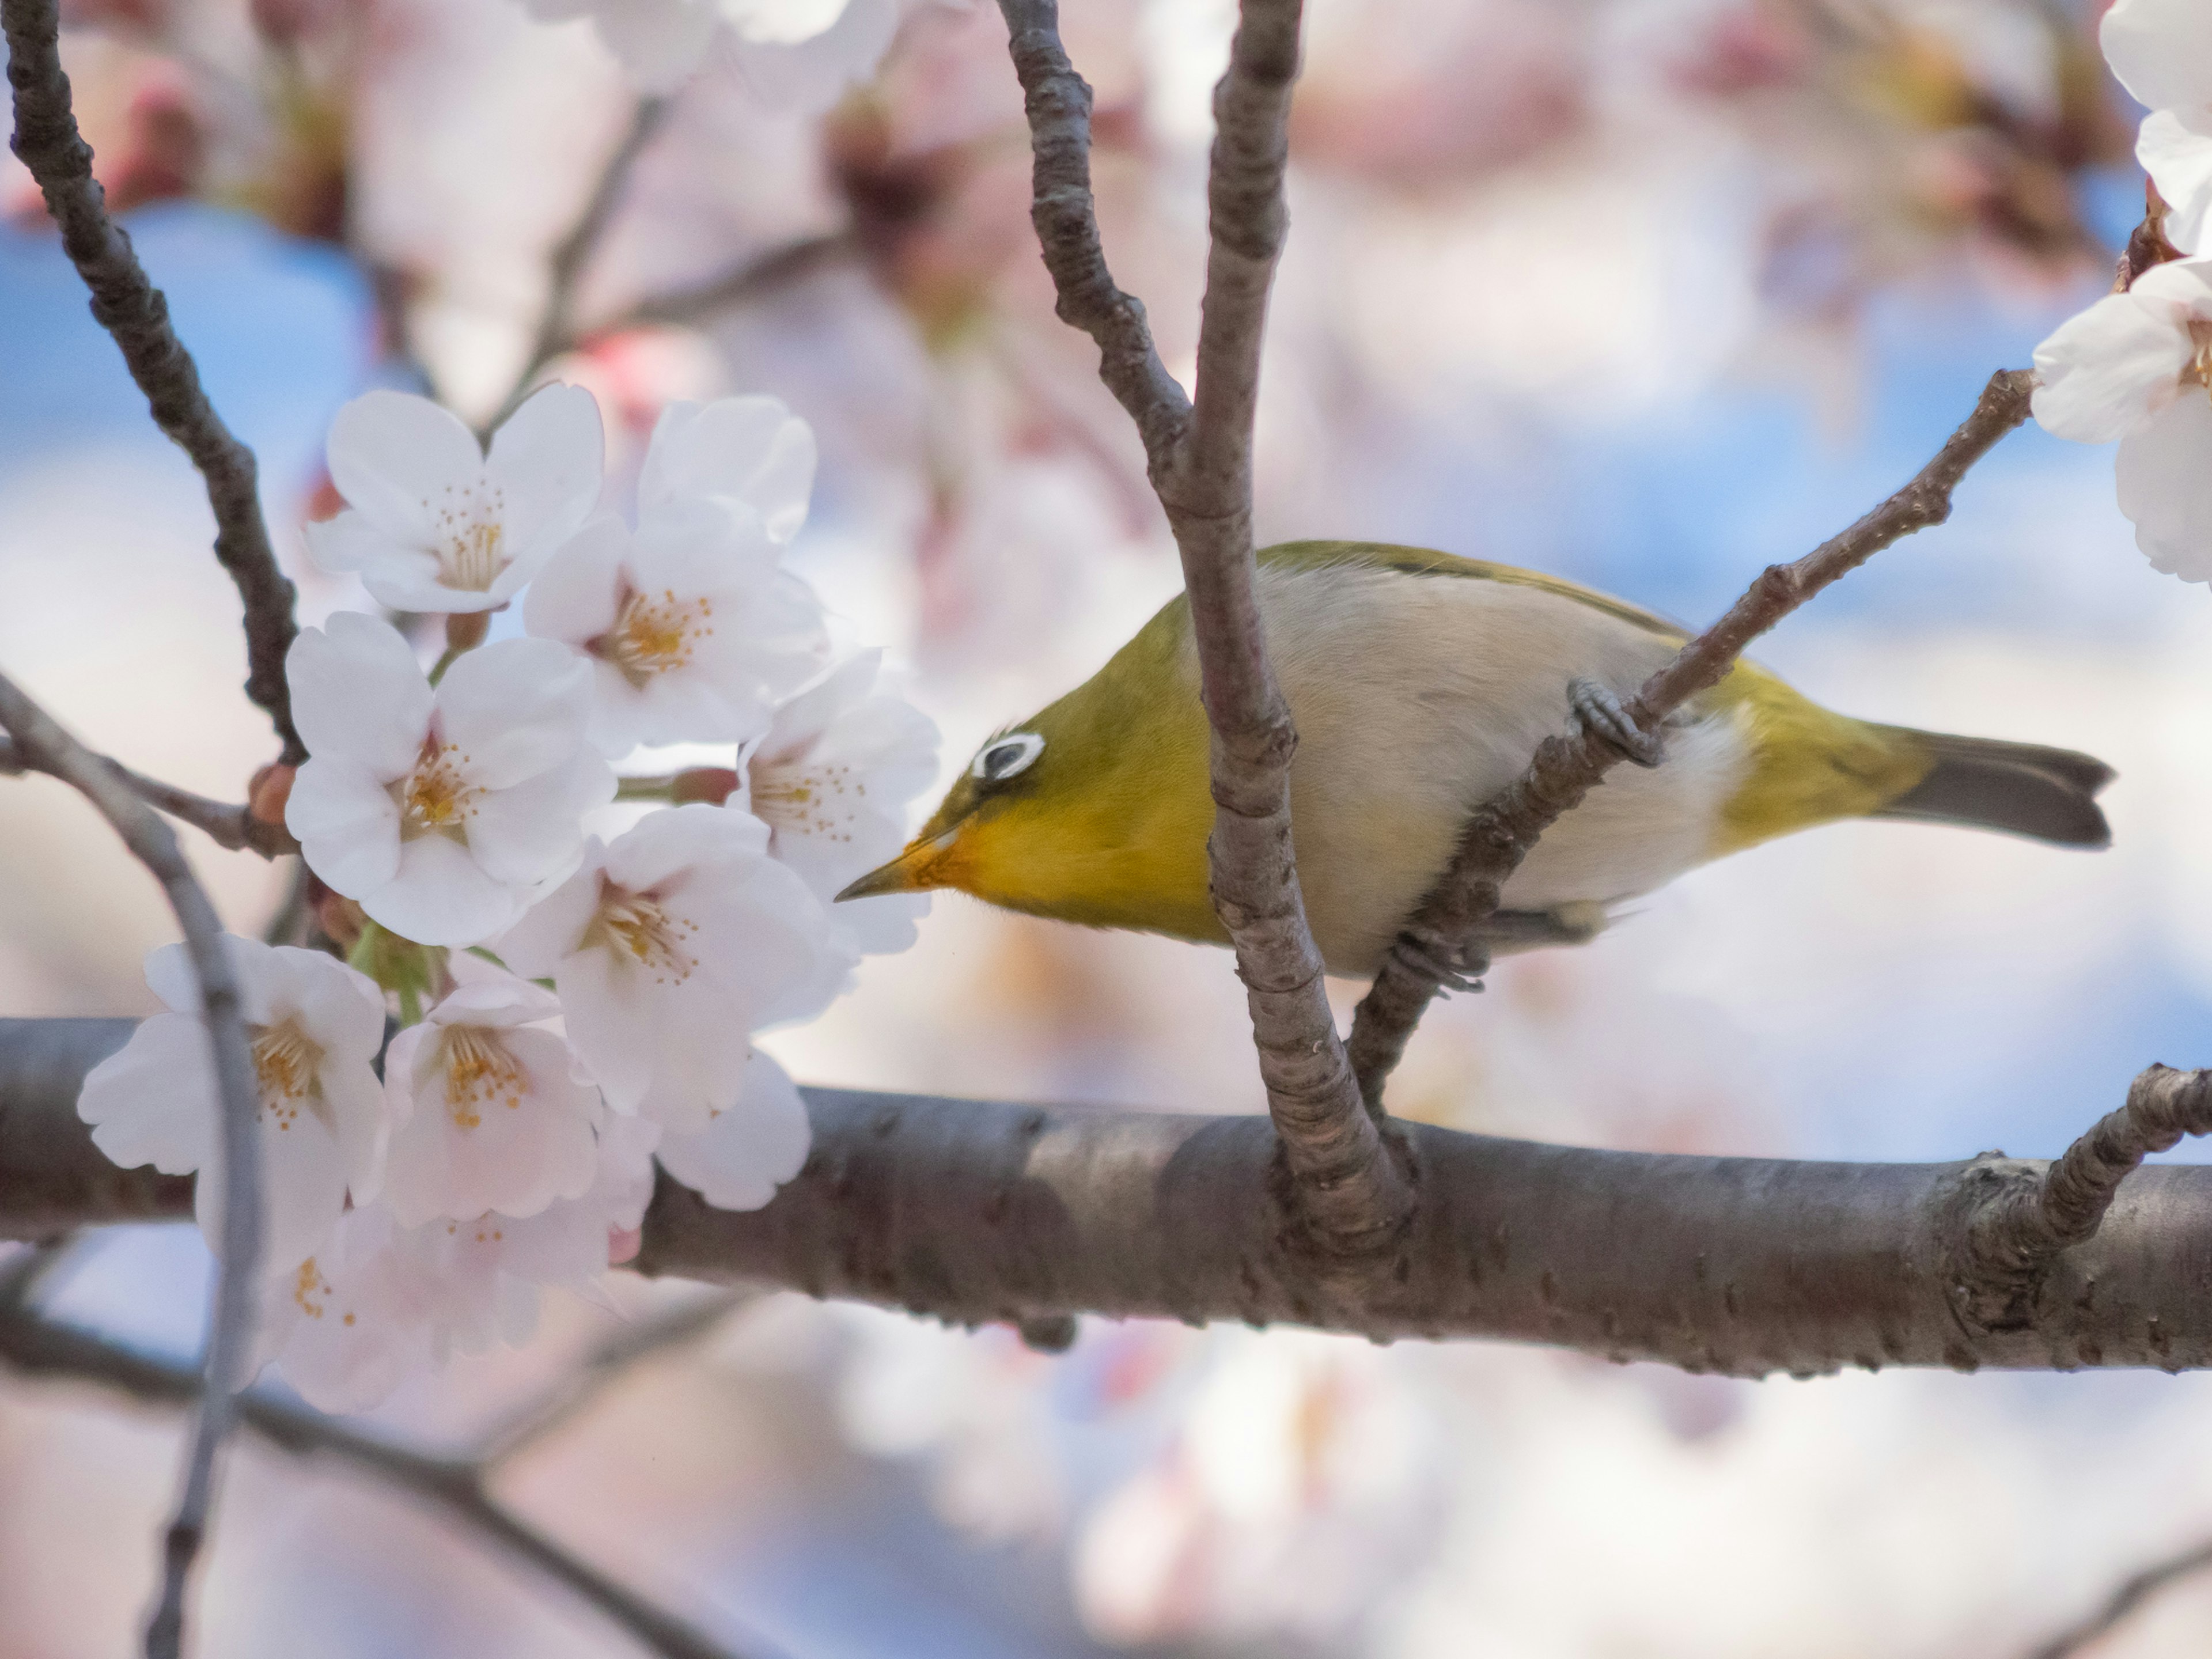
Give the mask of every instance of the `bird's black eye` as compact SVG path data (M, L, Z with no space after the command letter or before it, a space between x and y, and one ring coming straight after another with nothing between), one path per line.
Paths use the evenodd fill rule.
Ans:
M992 783L1002 781L1021 773L1033 763L1045 745L1045 739L1036 733L1015 733L988 744L977 755L971 767L971 775L981 782Z

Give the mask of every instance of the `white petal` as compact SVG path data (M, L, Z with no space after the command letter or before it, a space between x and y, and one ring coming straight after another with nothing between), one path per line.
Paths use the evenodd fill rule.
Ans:
M665 510L685 495L732 496L752 507L774 541L790 541L805 522L817 464L817 445L811 428L775 398L756 396L725 398L708 404L673 403L665 408L656 425L639 478L640 519Z
M493 434L484 474L503 501L501 518L511 564L506 576L519 589L562 542L580 529L597 506L604 473L604 436L599 409L592 392L581 387L554 383L532 394Z
M580 1197L591 1185L597 1169L597 1091L571 1079L567 1046L549 1031L505 1029L494 1039L524 1071L522 1088L495 1097L469 1100L466 1123L454 1111L445 1067L434 1064L398 1074L399 1083L413 1092L411 1116L392 1141L387 1199L403 1224L415 1226L440 1216L474 1218L489 1209L511 1217L532 1216L556 1200Z
M209 1158L219 1115L210 1048L201 1019L191 1013L164 1013L143 1020L122 1048L88 1073L78 1098L78 1115L93 1127L92 1139L113 1163L125 1169L148 1163L164 1174L182 1175L198 1169Z
M2090 444L2109 441L2135 429L2178 394L2181 374L2193 354L2189 334L2153 313L2131 293L2105 297L2063 324L2037 348L2033 359L2039 383L2033 396L2033 414L2040 424L2057 436Z
M2156 568L2189 581L2212 581L2212 402L2202 390L2193 390L2121 443L2116 465L2118 505L2136 526L2137 544Z
M258 1023L268 1023L288 1013L295 1013L327 1057L349 1059L366 1069L382 1044L386 1014L383 994L368 976L322 951L285 946L270 947L255 941L241 941L265 953L262 971L272 982L270 1016Z
M848 0L719 0L720 10L740 38L749 42L794 45L817 37L834 26L846 9Z
M333 755L349 758L382 781L395 779L411 770L424 739L432 708L432 692L405 640L383 621L358 613L341 611L331 617L322 629L303 629L289 649L286 667L295 720L312 756Z
M651 813L607 848L605 869L609 879L634 891L651 890L681 871L702 864L726 863L764 856L769 837L768 827L749 815L699 803Z
M725 982L702 971L678 983L661 983L645 968L614 958L613 977L629 979L636 1002L646 1009L651 1026L632 1038L645 1048L652 1067L652 1077L637 1109L672 1132L695 1133L706 1129L715 1112L728 1109L737 1099L750 1050L746 1010L730 1005Z
M620 971L608 950L594 949L572 954L562 963L556 981L564 1013L564 1025L570 1046L606 1096L608 1104L618 1113L637 1111L651 1082L654 1058L653 1012L643 1001L631 976Z
M249 1025L270 1024L278 1012L273 969L276 950L260 941L226 933L219 937L240 993L242 1018ZM156 948L147 957L143 971L149 988L171 1008L198 1016L202 1006L198 981L188 945L179 943Z
M270 1261L298 1261L315 1254L331 1232L344 1208L347 1183L343 1157L337 1137L308 1111L284 1116L264 1109L259 1117L264 1222L263 1257ZM225 1188L219 1141L196 1179L195 1212L210 1249L221 1254L222 1212Z
M514 923L523 906L514 889L486 874L462 846L443 836L432 834L403 843L398 872L392 881L357 897L369 917L402 937L422 944L459 947L480 944Z
M2151 177L2169 210L2163 222L2164 234L2173 246L2190 255L2212 252L2207 234L2212 231L2212 112L2194 112L2185 117L2168 111L2154 111L2142 123L2136 150L2138 160Z
M427 398L380 388L344 404L333 421L325 450L331 476L341 495L375 528L408 544L428 544L435 532L434 501L448 489L461 490L476 482L483 468L483 454L473 434L455 416Z
M532 979L553 976L564 958L579 948L584 933L596 914L605 848L595 837L586 841L580 869L550 893L538 902L495 943L495 951L516 975Z
M601 755L580 746L568 763L506 789L489 793L477 802L468 830L470 854L487 873L500 881L525 887L565 878L574 867L583 849L583 815L612 799L617 787L614 772Z
M900 17L899 0L848 0L836 25L814 38L789 45L769 42L740 44L735 56L748 89L770 110L800 112L826 110L842 96L847 88L872 76L896 36Z
M432 1024L459 1024L500 1028L539 1022L557 1017L561 1011L558 1000L553 994L527 980L481 963L484 972L491 977L461 984L426 1014L426 1022Z
M699 1192L710 1204L730 1210L755 1210L770 1201L778 1186L793 1178L803 1168L811 1143L811 1125L799 1090L781 1066L767 1054L756 1053L745 1067L741 1091L735 1104L715 1117L704 1132L688 1135L664 1133L658 1149L659 1159L675 1178Z
M323 569L336 574L359 573L379 602L410 611L426 608L392 596L428 592L439 588L440 568L436 556L427 546L416 541L404 541L377 527L358 511L348 508L328 520L307 523L302 529L310 554Z
M366 769L341 755L311 759L301 768L286 805L286 824L299 841L309 867L331 889L351 898L391 880L398 867L401 814L389 790Z
M526 631L536 637L561 641L580 650L612 628L617 617L623 562L630 544L630 532L619 520L607 514L591 520L556 550L530 586L524 606Z
M461 775L483 788L504 789L568 762L583 744L592 679L586 659L564 644L544 639L509 639L466 653L453 664L436 690L437 715L444 738L457 746Z
M2100 42L2115 75L2140 103L2151 109L2187 110L2212 104L2212 9L2201 0L2119 0L2105 15L2100 27Z

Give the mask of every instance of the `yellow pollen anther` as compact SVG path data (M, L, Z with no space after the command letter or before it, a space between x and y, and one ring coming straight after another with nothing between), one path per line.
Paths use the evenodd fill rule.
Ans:
M402 838L411 840L426 834L442 834L455 839L465 839L467 820L476 815L475 801L481 790L466 778L456 759L457 745L451 743L440 744L428 740L413 771L393 787L402 808Z
M330 1109L323 1098L317 1070L323 1050L301 1030L295 1020L288 1018L276 1024L257 1029L250 1049L259 1086L262 1109L281 1130L289 1130L302 1110L307 1110L329 1127L334 1127Z
M440 1046L437 1062L445 1072L447 1107L455 1127L470 1131L480 1126L482 1108L501 1103L512 1109L520 1107L530 1085L527 1071L500 1041L496 1030L456 1024L447 1027Z
M295 1273L293 1297L296 1304L307 1317L322 1318L326 1310L325 1300L331 1292L331 1287L319 1273L316 1259L311 1256L301 1262ZM347 1322L351 1323L351 1316L348 1315Z
M695 655L696 640L714 632L705 623L712 614L712 602L705 598L679 600L672 589L664 588L657 598L633 591L623 599L613 629L589 642L589 649L614 665L633 685L642 687L660 673L690 665Z
M586 942L607 947L653 971L657 983L683 982L699 964L685 947L700 929L687 918L672 915L654 897L604 883L599 907Z

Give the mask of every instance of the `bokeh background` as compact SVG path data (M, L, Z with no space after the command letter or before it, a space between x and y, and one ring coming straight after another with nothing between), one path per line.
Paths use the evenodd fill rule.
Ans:
M814 1659L1137 1655L1656 1659L2022 1655L2136 1567L2212 1534L2212 1378L1888 1373L1751 1384L1520 1348L1092 1322L1060 1358L1012 1339L779 1295L633 1372L498 1477L519 1510L737 1647ZM1579 578L1693 623L1867 508L1924 460L1987 378L2101 290L2142 203L2129 106L2094 54L2095 5L2054 0L1313 0L1260 431L1261 534L1407 540ZM2203 1061L2212 1003L2212 601L2146 567L2112 501L2111 456L2024 431L1971 475L1950 524L1896 548L1761 643L1761 657L1821 700L1867 717L2072 745L2113 762L2114 848L2094 856L1916 825L1827 828L1692 875L1587 950L1518 958L1429 1018L1393 1091L1401 1110L1462 1127L1619 1147L1883 1159L2054 1154L2149 1060ZM994 7L853 0L854 23L812 50L724 52L678 95L578 293L586 343L552 370L596 389L631 458L666 398L771 392L816 425L823 466L797 557L854 642L888 645L958 766L984 734L1081 679L1179 583L1133 437L1052 307L1026 221L1027 143ZM528 356L556 244L629 120L634 98L586 25L533 25L511 0L85 0L64 43L100 171L225 416L252 446L307 621L366 600L304 560L296 526L331 507L319 447L337 404L374 383L430 389L475 419L497 407ZM0 664L99 747L179 783L234 799L268 750L197 481L149 422L13 160L0 183ZM1221 953L1014 919L952 896L824 1018L770 1044L806 1080L1173 1109L1258 1110L1237 988ZM238 1656L585 1656L629 1650L596 1617L402 1498L245 1443L235 1451L201 1598L200 1650ZM176 1423L87 1389L0 1377L0 1659L104 1659L134 1646L178 1459ZM1201 260L1207 100L1234 13L1222 0L1072 0L1067 44L1098 92L1097 177L1115 274L1147 301L1170 368L1188 368ZM59 785L0 786L0 1012L145 1012L140 959L171 927L152 886ZM686 1291L615 1278L602 1304L549 1307L539 1341L410 1384L374 1426L456 1450L593 1342ZM166 1352L197 1340L206 1261L193 1232L123 1230L75 1256L54 1310ZM2098 1650L2141 1659L2212 1645L2212 1580L2170 1590ZM283 898L284 872L194 843L231 926L256 931ZM687 295L678 325L629 326L639 304Z

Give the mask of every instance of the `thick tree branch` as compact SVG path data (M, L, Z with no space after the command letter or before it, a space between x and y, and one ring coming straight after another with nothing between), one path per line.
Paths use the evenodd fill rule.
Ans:
M2017 1300L2027 1317L1991 1325L1976 1319L1993 1285L1974 1234L2043 1184L2048 1164L1990 1154L1964 1163L1899 1166L1638 1154L1546 1146L1406 1124L1401 1131L1420 1171L1420 1204L1388 1264L1358 1301L1326 1298L1285 1221L1273 1129L1264 1118L1067 1110L808 1088L814 1146L804 1171L760 1212L726 1212L664 1178L645 1223L641 1271L895 1305L958 1323L1002 1322L1047 1330L1074 1314L1310 1324L1382 1339L1486 1336L1743 1376L1892 1365L2026 1368L2212 1366L2212 1167L2150 1165L2127 1177L2093 1236L2058 1253ZM127 1038L131 1020L0 1021L0 1144L58 1158L58 1182L84 1203L72 1222L109 1220L62 1144L86 1133L73 1115L76 1079ZM51 1231L58 1210L43 1165L0 1164L0 1237ZM189 1213L187 1189L151 1194L171 1214Z
M171 829L97 757L76 741L4 677L0 677L0 721L27 762L70 783L88 799L161 885L179 921L199 991L222 1109L217 1145L225 1181L220 1262L204 1358L207 1383L189 1450L182 1492L165 1540L163 1585L146 1638L148 1659L175 1659L181 1648L185 1582L203 1540L212 1502L216 1460L232 1421L232 1392L246 1382L252 1348L258 1267L262 1243L258 1090L236 979L224 946L221 921L184 858Z
M518 1516L489 1493L480 1465L422 1455L274 1397L253 1391L236 1397L237 1413L244 1426L271 1445L297 1458L326 1457L347 1465L379 1482L427 1500L458 1522L575 1594L643 1647L668 1659L736 1659L733 1653L685 1622L626 1589ZM21 1374L88 1381L155 1405L188 1406L202 1395L201 1381L191 1370L102 1340L92 1334L22 1311L0 1309L0 1363Z
M1476 977L1488 966L1475 940L1483 923L1497 909L1502 888L1547 829L1575 806L1641 738L1656 738L1673 712L1726 677L1746 647L1823 589L1903 537L1948 520L1954 490L1966 471L2002 437L2027 419L2033 379L2029 371L2004 371L1993 375L1969 417L1913 479L1847 529L1795 562L1768 567L1725 615L1650 678L1621 710L1632 732L1616 734L1597 721L1544 741L1519 779L1479 810L1465 830L1450 866L1409 923L1402 949L1391 951L1356 1013L1348 1048L1366 1097L1376 1103L1418 1020L1443 983L1434 968L1450 965Z
M218 802L133 771L106 757L94 757L124 786L158 810L198 830L227 850L252 849L267 860L298 852L298 842L282 824L265 823L255 817L247 806ZM47 772L49 769L20 750L11 739L0 738L0 775L18 775L27 771Z
M173 331L164 295L151 284L125 232L108 218L102 188L92 175L92 152L78 132L58 49L58 0L0 0L15 106L14 151L37 180L70 256L90 294L93 315L114 338L161 430L185 450L204 478L217 527L213 551L236 586L242 601L249 672L246 695L268 713L283 745L282 760L294 765L307 757L289 712L283 660L295 634L294 588L277 567L259 506L255 456L226 427L206 397L195 363Z
M1209 177L1210 240L1194 403L1188 405L1158 358L1140 305L1113 283L1099 239L1088 170L1090 92L1061 50L1052 0L1001 0L1030 125L1035 158L1033 217L1064 319L1087 331L1101 346L1101 376L1139 426L1153 482L1181 553L1212 739L1211 787L1217 811L1209 850L1212 896L1246 986L1259 1062L1293 1201L1280 1211L1327 1281L1352 1293L1359 1273L1382 1258L1413 1206L1407 1172L1363 1103L1325 996L1322 963L1307 923L1293 854L1289 780L1297 730L1267 657L1252 537L1252 453L1261 351L1269 289L1287 227L1283 196L1291 89L1298 68L1298 0L1245 0L1215 106L1217 129Z

